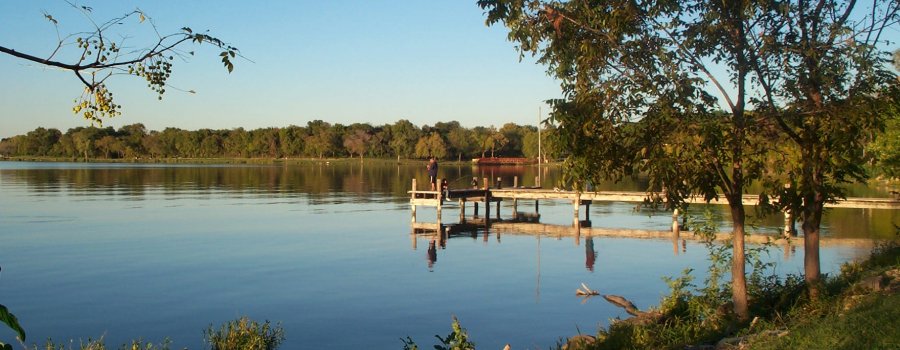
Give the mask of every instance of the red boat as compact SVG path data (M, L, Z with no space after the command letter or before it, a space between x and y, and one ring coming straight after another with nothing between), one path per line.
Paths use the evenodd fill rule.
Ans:
M499 165L521 165L532 164L536 163L536 159L528 158L501 157L491 157L489 158L476 158L472 159L473 165L492 165L490 166Z

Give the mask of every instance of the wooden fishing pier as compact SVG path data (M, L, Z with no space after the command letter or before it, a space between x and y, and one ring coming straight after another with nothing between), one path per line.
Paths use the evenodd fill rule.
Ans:
M491 204L496 208L494 219L500 219L501 201L508 200L512 203L513 222L523 222L538 223L540 218L539 200L567 201L572 203L573 213L573 228L590 228L590 204L597 202L614 202L643 203L652 197L657 198L664 195L657 193L617 191L598 191L582 192L541 188L539 178L535 179L534 186L527 187L519 185L518 177L514 177L512 187L503 188L499 180L491 187L487 178L483 178L481 187L454 189L447 188L442 191L422 191L417 188L416 179L412 179L412 187L410 191L411 219L413 229L430 230L434 229L431 225L441 226L443 209L445 205L456 203L459 208L460 223L466 222L466 206L469 201L473 204L473 218L479 218L479 203L484 206L484 216L479 223L484 226L491 226ZM900 198L847 198L834 203L826 204L826 207L841 208L900 209ZM436 207L437 224L416 224L417 206ZM796 234L795 219L785 212L784 236ZM534 200L534 213L520 213L517 209L519 200ZM677 238L681 227L678 222L679 212L675 209L672 215L672 231L666 234L670 237L674 234ZM727 205L727 200L715 200L707 202L701 198L691 198L686 201L692 204L718 204ZM743 204L751 206L759 205L759 195L743 195ZM580 217L581 206L585 207L583 221ZM608 228L597 232L610 235ZM633 230L611 230L615 231L635 231ZM650 236L660 236L658 232ZM441 178L436 183L441 184ZM478 182L473 178L473 184Z

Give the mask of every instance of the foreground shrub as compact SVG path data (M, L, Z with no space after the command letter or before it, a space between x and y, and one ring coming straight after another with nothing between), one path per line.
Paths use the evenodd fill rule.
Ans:
M712 266L705 287L696 288L688 271L681 277L668 280L672 293L662 301L657 318L616 321L607 329L600 331L596 342L571 349L682 349L729 346L734 348L767 349L820 349L831 348L854 349L896 349L900 334L900 295L896 294L900 264L900 243L894 241L877 245L868 260L843 264L840 275L825 278L822 283L822 292L819 297L810 299L802 276L789 276L782 278L755 273L756 269L766 267L751 261L754 270L748 284L753 322L738 323L729 312L727 284L718 284L715 280L721 276L714 266L729 259L718 260L716 247L710 247Z
M206 343L209 344L211 350L272 350L277 349L284 339L284 332L280 324L272 326L268 320L261 324L246 317L241 317L239 319L227 322L217 330L210 326L204 333Z
M712 213L707 211L703 219L692 218L688 225L694 228L694 234L702 239L708 252L709 265L705 280L699 285L694 283L693 269L686 269L679 278L665 278L671 291L661 302L658 309L647 312L645 316L622 320L614 320L607 329L601 329L594 343L568 348L609 349L681 349L696 344L709 344L731 334L744 325L732 314L731 285L728 278L733 257L731 241L717 242L715 233L719 231ZM761 311L771 311L773 305L782 306L789 304L780 300L797 290L798 279L781 279L774 274L773 265L764 258L771 245L765 244L760 246L746 247L745 256L749 266L748 295L751 301L750 310L754 315Z
M467 330L461 326L455 315L452 319L451 331L445 338L438 335L434 336L440 341L441 345L434 345L434 349L439 350L475 350L475 344L469 340L469 338ZM419 350L418 346L409 336L405 339L400 338L404 345L403 350Z
M259 323L246 317L241 318L227 322L218 329L214 329L211 325L203 334L209 350L276 350L284 339L284 332L279 324L271 325L269 321ZM32 350L107 350L104 340L101 338L97 340L89 339L85 341L70 341L66 343L58 343L49 338L43 346L33 345ZM135 340L128 344L123 344L115 349L122 350L169 350L171 341L167 339L159 344Z
M34 346L33 350L106 350L107 348L102 338L97 340L88 339L87 341L80 341L77 345L71 340L68 344L60 343L55 343L49 338L43 347ZM117 349L122 350L169 350L170 341L167 338L162 344L156 345L152 343L141 340L133 340L131 344L123 344Z

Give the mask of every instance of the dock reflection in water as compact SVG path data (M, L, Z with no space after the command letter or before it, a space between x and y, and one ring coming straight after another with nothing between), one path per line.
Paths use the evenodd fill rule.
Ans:
M671 241L673 256L687 253L688 241L702 242L703 238L690 232L638 229L623 229L592 227L590 220L581 220L578 225L545 224L540 222L540 213L516 212L509 218L492 218L474 216L467 218L461 215L461 221L456 223L426 222L411 222L411 242L413 250L417 249L418 240L423 239L429 241L428 266L431 271L437 259L436 255L435 244L446 250L448 240L461 238L476 239L480 236L485 245L489 243L489 236L493 234L498 245L503 235L531 235L539 237L549 237L557 239L571 238L575 246L580 246L583 237L585 241L585 268L593 273L597 253L594 246L594 238L605 237L630 238ZM783 260L789 260L795 255L798 243L802 244L802 238L786 238L781 235L752 234L745 237L746 244L769 244L783 251ZM870 248L876 243L870 239L824 237L819 240L822 246L842 246ZM722 242L731 240L731 233L721 232L716 235L715 240Z

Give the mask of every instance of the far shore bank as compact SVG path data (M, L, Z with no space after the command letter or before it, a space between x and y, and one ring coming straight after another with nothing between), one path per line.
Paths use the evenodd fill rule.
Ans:
M29 157L18 156L14 157L0 157L0 161L17 162L56 162L79 163L123 163L146 164L256 164L260 165L275 164L297 164L320 163L341 163L366 162L404 164L412 164L425 163L428 159L419 159L371 158L346 157L342 158L135 158L131 159L117 158L92 158L88 159L69 157ZM457 166L472 165L471 160L438 160L441 164ZM539 164L528 164L526 165L515 165L523 167L537 166ZM545 166L559 165L559 163L546 163Z

